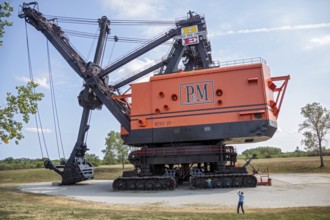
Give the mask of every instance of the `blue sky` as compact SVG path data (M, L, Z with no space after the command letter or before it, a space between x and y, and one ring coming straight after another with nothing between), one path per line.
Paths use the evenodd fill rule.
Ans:
M330 1L323 0L311 1L302 0L280 1L236 1L211 0L207 1L188 0L174 1L152 0L129 0L69 1L60 0L56 1L39 1L39 8L42 14L97 19L105 15L110 19L174 20L180 17L184 17L189 10L197 12L205 15L212 48L213 59L223 61L260 57L264 58L270 67L272 76L291 75L291 77L278 121L279 129L270 141L253 144L236 146L238 152L258 146L268 146L279 147L284 151L292 151L298 146L303 149L300 143L302 135L298 133L298 124L303 122L303 118L300 114L300 109L308 103L318 102L330 110L330 85ZM82 110L76 98L82 88L82 81L51 45L50 52L54 84L65 155L68 157L76 141ZM13 26L7 29L3 40L4 46L0 47L0 106L4 105L6 92L15 92L15 86L24 84L29 75L28 68L24 20L17 17L19 6L24 1L10 1L15 8L10 20L14 22ZM46 38L28 24L28 32L34 77L40 84L38 91L45 93L45 97L40 106L40 114L50 159L57 159L58 155L52 115L47 62ZM105 137L110 130L119 130L119 124L105 107L102 111L93 111L87 144L91 152L102 157L101 150L105 148ZM25 137L18 146L13 143L0 145L0 158L13 157L40 158L41 156L34 118L22 129ZM111 35L148 39L164 31L170 27L126 26L111 26ZM149 63L158 60L168 52L169 46L160 46L151 52L127 65L116 73L109 75L112 81L120 75L134 71ZM117 43L108 42L103 65L138 46L137 44ZM93 41L69 36L72 43L87 60L92 60L94 55L88 55ZM59 23L63 28L92 33L97 33L97 26L85 25L71 25Z

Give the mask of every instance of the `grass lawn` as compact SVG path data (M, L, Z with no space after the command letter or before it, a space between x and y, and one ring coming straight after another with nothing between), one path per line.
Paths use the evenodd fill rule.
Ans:
M268 220L287 219L307 220L314 219L330 219L330 207L315 207L276 209L253 209L247 210L248 213L244 215L237 215L234 210L230 210L208 207L199 207L167 208L160 205L150 206L124 206L106 205L99 203L77 201L57 196L50 196L28 193L23 193L12 187L0 187L0 218L3 219L144 219L148 220L169 219L175 219L179 220L184 219L190 220L195 219L201 220L212 219L264 219Z
M273 173L330 173L330 156L323 156L325 167L320 168L320 157L303 157L281 158L256 159L252 160L251 164L257 169L263 170L268 167L270 174ZM238 160L239 165L242 165L246 162L243 160ZM250 167L247 168L251 171Z
M37 168L35 169L26 169L10 170L0 171L0 184L19 184L23 183L42 182L48 182L57 181L57 182L61 181L61 177L56 173L54 171L48 170L44 168ZM99 179L108 180L114 179L122 175L122 167L117 165L112 166L105 166L95 167L95 179ZM132 165L126 165L124 170L128 170L132 169Z

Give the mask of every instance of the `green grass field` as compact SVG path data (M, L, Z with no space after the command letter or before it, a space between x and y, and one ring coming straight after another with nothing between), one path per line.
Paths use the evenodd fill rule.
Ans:
M122 206L106 205L97 203L77 201L57 196L50 196L28 193L23 193L12 187L0 187L0 215L1 219L144 219L148 220L163 219L185 219L189 220L194 219L202 220L211 219L263 219L267 220L288 219L304 220L317 219L329 219L330 215L330 211L329 207L311 207L297 208L275 209L249 209L245 215L236 215L235 210L231 210L212 208L198 208L194 207L172 208L161 207L160 205L150 206Z
M16 184L25 183L40 182L61 181L60 176L53 171L48 170L43 168L37 168L35 169L26 169L10 170L0 171L0 184ZM121 175L123 170L118 164L113 166L101 166L95 168L95 179L111 180L116 178ZM125 165L125 170L129 170L132 169L132 165Z
M320 157L303 157L281 158L258 159L252 160L252 165L257 169L265 169L268 167L270 173L330 173L330 156L325 156L324 159L325 167L320 168ZM243 165L245 161L243 160L238 160L239 164Z
M201 220L206 219L289 219L330 219L330 203L328 207L308 207L296 208L274 209L249 209L246 215L237 215L234 210L229 210L224 208L210 207L186 207L174 208L162 207L161 204L152 206L121 206L107 205L99 203L77 201L68 198L28 193L22 192L16 189L17 184L33 182L60 181L59 176L53 172L45 169L30 169L26 170L20 170L0 171L0 219L197 219ZM329 173L329 169L330 157L325 157L326 168L318 168L319 164L318 158L304 157L306 158L278 158L254 160L253 164L256 168L269 167L270 172L295 173L307 173L312 172ZM95 179L113 179L120 175L122 171L121 166L103 166L96 168ZM130 166L125 166L128 170ZM240 163L244 163L243 159Z
M329 219L330 215L330 211L329 207L313 207L278 209L249 209L244 216L235 214L235 210L231 210L211 208L198 208L194 207L172 208L166 208L159 206L123 206L105 205L96 203L77 201L57 196L50 196L21 192L14 188L4 187L0 187L0 219L144 219L148 220L165 219L175 219L179 220L184 219L190 220L195 219L201 220L214 219L263 219L267 220L288 219L304 220L317 219Z

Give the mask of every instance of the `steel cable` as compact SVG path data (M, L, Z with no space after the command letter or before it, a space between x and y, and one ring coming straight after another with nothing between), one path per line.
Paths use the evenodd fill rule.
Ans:
M60 148L59 145L61 145L63 157L65 159L64 149L63 144L60 127L58 114L56 101L55 90L53 80L53 76L51 62L49 48L48 40L46 40L47 52L48 68L49 74L49 78L51 95L51 99L53 115L53 119L55 130L55 132L57 147L58 152L59 160L61 160Z
M43 139L44 145L48 159L49 157L49 155L47 146L45 140L41 122L41 117L40 117L38 105L37 106L37 112L35 115L35 120L36 124L37 132L38 137L39 145L41 152L42 158L44 158L43 150L42 146L41 139L39 131L41 132ZM30 51L29 41L27 27L27 22L25 22L25 26L26 40L28 57L29 75L31 81L34 81L31 58ZM33 89L33 93L35 93L35 89ZM40 128L39 130L39 126L40 124ZM38 121L39 118L39 123Z

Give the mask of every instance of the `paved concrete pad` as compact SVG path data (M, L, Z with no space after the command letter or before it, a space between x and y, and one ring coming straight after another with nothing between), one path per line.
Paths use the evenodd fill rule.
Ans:
M256 208L278 208L295 207L318 206L330 206L330 174L271 174L272 182L272 186L259 186L255 188L243 188L219 189L191 190L188 185L180 185L175 191L142 191L116 192L112 191L112 181L98 180L92 180L69 186L59 186L50 182L30 184L21 186L21 190L35 193L39 193L53 195L62 195L77 199L99 202L110 204L137 205L162 205L172 207L196 205L197 204L205 206L230 207L236 207L238 198L237 193L238 190L243 190L245 194L245 207Z

